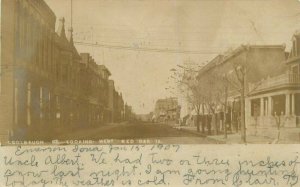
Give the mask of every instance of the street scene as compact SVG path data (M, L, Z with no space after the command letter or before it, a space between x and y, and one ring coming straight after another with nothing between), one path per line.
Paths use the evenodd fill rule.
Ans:
M0 86L0 140L3 144L13 141L39 141L93 140L112 139L119 143L126 140L145 140L151 143L210 144L300 144L300 2L295 0L279 0L263 1L207 0L185 1L181 0L161 1L151 0L147 1L133 0L121 1L89 0L1 0L1 51Z
M201 134L196 133L192 131L191 132L183 129L181 130L175 129L165 125L165 124L152 123L134 122L133 123L123 122L124 123L112 124L87 130L83 134L82 131L68 133L64 133L56 137L60 144L63 142L70 140L91 140L97 142L103 143L107 142L115 144L121 143L130 144L135 144L139 143L144 144L153 144L151 143L168 144L178 143L187 144L213 144L211 143L223 144L223 142L212 139L206 137Z

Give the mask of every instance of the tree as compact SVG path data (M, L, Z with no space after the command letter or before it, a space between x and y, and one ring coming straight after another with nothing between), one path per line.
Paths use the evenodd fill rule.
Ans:
M215 134L218 134L218 125L216 113L216 105L217 107L216 98L216 88L218 80L216 74L212 74L208 79L206 78L202 78L198 80L199 82L199 87L202 87L203 102L203 106L205 106L209 114L210 114L215 117L214 124L214 128ZM204 108L203 111L204 113Z
M233 70L229 71L227 78L226 77L228 84L229 82L230 86L240 94L240 102L241 124L241 138L242 142L246 143L246 135L245 116L245 90L246 86L245 82L247 69L246 64L247 66L247 53L249 52L246 52L245 59L245 61L235 61L233 64Z
M228 103L228 98L229 80L227 74L223 74L222 76L219 76L219 83L218 88L216 92L216 98L218 103L222 106L223 110L223 119L224 135L225 140L227 137L227 126L226 121L227 123L227 117Z
M204 98L202 94L202 90L198 83L199 82L195 80L191 80L187 81L182 80L181 83L182 84L188 89L185 90L186 94L186 98L189 104L190 103L192 106L196 113L196 118L195 120L197 128L197 132L200 132L200 127L199 118L201 110L201 106L203 106L203 104Z
M197 73L198 75L198 71L193 69L194 68L189 68L181 66L177 66L183 69L183 72L180 72L175 69L170 69L175 73L170 77L173 78L177 82L178 86L178 87L181 92L185 97L186 101L190 104L196 113L195 120L195 121L197 128L197 132L200 132L200 127L199 118L204 102L203 88L199 83L199 82L196 78ZM202 130L203 132L203 128L202 126Z
M237 90L240 94L240 98L241 106L240 104L241 120L241 138L242 142L246 143L246 131L245 110L245 100L246 96L247 96L254 91L261 85L261 81L258 82L254 84L254 85L251 89L247 86L249 85L247 79L248 74L250 70L250 66L248 62L249 48L249 46L242 46L245 51L244 59L240 59L235 61L232 63L233 67L233 71L230 71L230 74L234 74L235 76L230 78L230 75L228 78L230 85Z

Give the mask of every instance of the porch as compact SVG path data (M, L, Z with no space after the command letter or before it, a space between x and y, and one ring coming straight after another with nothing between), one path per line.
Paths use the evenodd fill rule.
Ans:
M278 128L283 127L295 127L300 128L300 91L295 91L290 90L288 91L273 92L268 94L263 94L255 97L251 97L246 100L246 111L248 108L248 112L246 112L246 123L249 128L253 127L257 128L266 127L274 127Z

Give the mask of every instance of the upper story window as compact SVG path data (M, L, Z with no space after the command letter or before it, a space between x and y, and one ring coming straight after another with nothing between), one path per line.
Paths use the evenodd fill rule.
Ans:
M297 45L296 38L294 38L293 41L293 55L296 56L297 56Z
M299 71L300 66L298 64L291 67L292 74L299 74L300 70Z

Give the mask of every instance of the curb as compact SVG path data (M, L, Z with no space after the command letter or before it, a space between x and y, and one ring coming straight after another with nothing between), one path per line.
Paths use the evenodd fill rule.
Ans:
M201 137L207 137L207 135L200 133L196 131L186 129L182 128L178 129L176 127L177 130L182 131L189 133L194 134Z
M215 138L209 137L207 136L206 138L210 140L214 141L220 144L227 144L227 141L225 140L213 139Z

